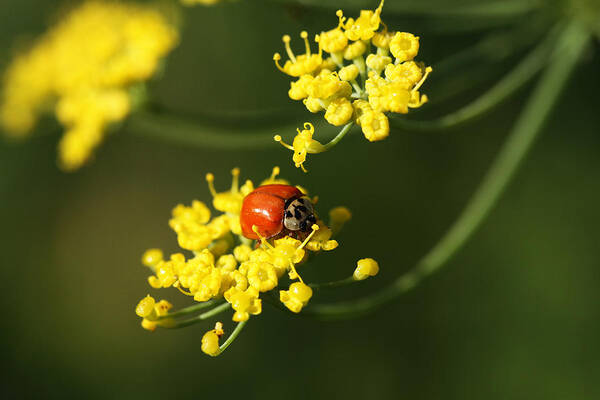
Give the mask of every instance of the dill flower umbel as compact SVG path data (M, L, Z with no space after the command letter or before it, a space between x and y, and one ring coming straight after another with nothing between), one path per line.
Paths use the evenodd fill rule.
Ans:
M301 100L311 113L324 112L324 118L331 125L345 127L338 136L328 144L323 145L312 139L313 128L309 129L311 138L303 131L299 130L293 145L286 145L278 135L275 139L294 152L294 161L297 167L302 167L307 153L319 153L336 144L348 131L348 126L354 123L360 126L366 139L370 141L379 141L389 136L389 121L385 113L407 114L409 109L421 107L427 100L427 96L420 93L420 89L432 69L414 60L419 51L419 37L407 32L390 32L381 19L383 0L376 10L362 10L357 19L345 17L342 10L337 10L338 24L335 28L316 35L314 39L319 49L313 52L307 31L299 33L305 45L305 54L295 55L290 46L291 39L289 35L282 36L288 58L282 66L280 62L282 58L278 52L273 56L277 69L297 80L292 81L288 95L292 100Z
M59 165L66 170L76 170L88 160L105 135L107 126L122 120L130 113L143 89L139 84L152 77L159 66L161 59L177 44L178 36L176 28L162 12L146 5L115 2L86 1L65 15L27 50L17 55L5 72L0 104L0 127L15 138L29 135L41 113L53 111L60 123L66 128L58 147Z
M279 168L275 167L271 176L256 187L250 179L240 186L238 168L232 170L233 179L230 190L217 193L212 173L206 176L213 199L211 204L220 214L214 217L206 203L194 200L190 206L178 205L173 209L169 225L175 231L180 248L188 251L187 255L181 252L165 256L160 249L149 249L142 255L142 262L152 273L147 282L155 289L172 287L195 300L197 304L175 312L169 312L171 305L165 301L157 302L150 296L144 297L136 307L136 314L142 318L142 327L152 331L157 327L174 328L185 326L208 318L229 309L234 310L230 318L239 324L224 344L219 346L219 339L223 334L223 324L205 334L202 340L202 351L213 356L218 355L235 337L251 317L263 313L263 300L278 303L294 313L299 313L308 303L318 285L305 282L299 272L301 266L323 251L330 251L338 248L338 243L333 237L352 216L344 206L331 209L329 225L310 212L315 199L310 201L304 189L292 186L285 180L278 178ZM280 223L281 232L267 236L270 227L262 226L256 215L270 214L265 223ZM207 308L211 309L191 318L182 320L178 318ZM274 193L292 193L285 203L277 196L269 194ZM270 217L277 216L275 206L281 201L281 221ZM363 269L362 274L375 275L372 269ZM366 278L346 278L343 282L357 281ZM312 222L312 226L301 226L304 221ZM249 232L247 224L248 218L253 222ZM261 207L265 208L254 214L254 210ZM293 230L294 224L298 224L299 230ZM310 216L303 219L303 214Z

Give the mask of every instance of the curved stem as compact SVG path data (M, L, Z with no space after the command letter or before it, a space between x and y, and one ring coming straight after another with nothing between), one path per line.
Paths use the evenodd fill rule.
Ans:
M413 288L425 278L437 271L448 262L455 253L462 247L484 220L504 190L540 131L546 118L550 113L576 64L585 49L589 34L576 22L571 22L562 33L557 44L552 62L544 73L509 136L482 182L460 216L436 245L418 262L414 268L394 281L376 294L352 301L326 305L317 305L307 308L306 313L317 317L332 318L354 317L369 312L394 299L403 293Z
M451 128L466 122L487 112L507 99L534 77L547 63L556 44L556 35L559 29L555 29L533 50L524 58L522 62L501 79L498 83L474 101L462 108L456 111L436 120L428 120L420 121L397 118L391 118L392 123L396 126L418 131L438 130Z
M248 321L241 321L243 322L239 322L234 330L231 334L226 340L219 348L219 353L218 355L222 354L237 337L243 329L247 322Z
M230 308L230 303L225 303L216 307L211 310L201 314L195 317L180 321L175 322L171 325L159 325L162 327L169 329L176 329L189 326L207 319L212 317Z
M347 123L333 139L323 146L323 151L327 151L329 150L340 142L349 131L352 127L354 123L352 120L351 122Z
M344 286L360 282L362 281L359 281L355 280L353 276L352 276L336 281L327 282L321 283L311 283L307 285L313 289L318 290L324 288L333 288L337 287Z
M184 308L172 313L168 313L167 315L159 316L156 321L164 320L165 319L176 318L181 316L188 315L197 311L199 311L217 304L223 301L223 299L214 299L204 302L200 303Z
M274 145L273 138L273 131L280 130L294 130L299 121L290 121L285 125L268 126L236 128L229 126L225 126L198 121L185 120L180 117L151 113L147 111L138 111L130 116L126 123L125 129L133 134L186 145L217 149L244 149L267 148Z

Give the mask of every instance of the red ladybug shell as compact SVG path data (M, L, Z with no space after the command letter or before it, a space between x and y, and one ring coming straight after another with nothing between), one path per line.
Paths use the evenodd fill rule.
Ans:
M263 237L268 238L278 235L284 228L283 224L285 209L285 205L288 200L301 197L304 194L294 186L278 184L272 184L259 187L245 197L243 201L240 217L240 222L243 235L250 239L259 239L258 235L252 230L253 225L256 225L258 231Z

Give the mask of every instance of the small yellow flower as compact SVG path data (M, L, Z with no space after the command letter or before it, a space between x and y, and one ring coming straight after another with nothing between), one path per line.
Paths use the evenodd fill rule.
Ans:
M359 73L359 70L357 66L353 64L351 64L340 69L338 74L341 80L348 81L354 81L357 77Z
M373 11L371 10L361 10L360 15L356 20L349 18L344 25L345 33L348 39L355 41L360 40L370 40L378 29L381 21L380 17L385 0L381 0L378 8Z
M353 60L363 55L367 49L365 43L361 41L357 41L349 45L345 50L343 55L344 59L349 60Z
M239 168L235 168L231 171L233 179L230 190L225 192L217 193L214 186L214 175L209 173L205 176L208 183L210 191L213 197L213 205L215 209L227 213L239 215L241 209L243 198L254 189L254 187L251 181L246 181L244 185L240 188L239 185L239 176L240 172Z
M306 74L310 74L316 71L321 65L323 60L320 46L318 54L312 54L308 40L308 35L306 31L302 31L300 35L305 43L306 53L298 56L295 56L290 47L290 43L291 39L289 35L284 35L282 39L284 43L287 54L289 58L285 63L283 67L280 66L279 61L281 57L279 53L274 54L273 59L278 69L287 74L294 77L299 77Z
M291 82L291 87L288 93L289 97L294 100L301 100L309 96L308 95L307 88L312 82L314 78L312 75L305 74L305 75L300 76L298 80L294 82Z
M418 53L419 47L419 37L407 32L397 32L390 42L389 47L392 54L396 58L397 62L401 62L408 61L412 60Z
M344 125L350 120L353 114L353 109L352 105L348 99L344 97L340 97L331 102L327 108L325 115L325 119L331 124L335 126L339 126Z
M322 250L326 251L330 251L338 247L339 243L335 240L331 240L333 233L332 229L326 226L322 221L318 221L319 228L310 241L306 245L306 249L314 252Z
M377 275L379 271L379 265L374 259L370 258L366 258L358 261L357 263L357 267L354 272L353 277L356 280L363 280L368 278L368 277Z
M378 72L379 74L383 70L389 65L393 65L391 57L379 54L369 54L366 60L366 64L369 68Z
M265 262L255 262L249 261L247 264L248 271L247 272L247 279L249 284L260 292L264 292L269 291L276 287L278 283L278 277L275 268L272 264Z
M292 158L297 168L301 167L304 172L307 172L303 165L306 160L307 154L312 153L312 154L321 152L324 150L324 146L319 142L311 138L313 137L314 131L314 126L307 122L304 125L304 130L297 129L297 134L291 146L282 141L281 136L277 135L273 139L280 143L285 147L293 151L294 153Z
M233 253L237 261L241 262L240 263L248 260L252 251L252 249L247 245L243 244L234 248Z
M232 308L236 311L233 316L233 321L240 322L248 320L250 315L256 315L262 313L262 304L261 299L257 298L259 294L258 290L253 287L249 287L246 291L242 291L235 289L230 289L230 291L226 293L226 300L231 303Z
M220 337L224 335L223 325L221 322L217 322L214 329L207 332L203 335L201 342L201 349L204 353L213 357L219 355L220 351L219 341Z
M157 326L167 326L172 322L168 319L157 321L157 318L167 315L169 310L172 308L172 304L165 300L161 300L157 304L152 297L148 295L140 301L136 307L136 313L139 317L143 318L141 324L144 329L154 331Z
M313 293L311 288L307 285L301 282L293 282L290 286L288 291L280 291L280 301L291 311L298 314L301 310L308 302L312 296Z
M153 312L154 312L155 300L154 298L148 295L140 301L136 307L136 314L140 317L144 318L148 316Z
M360 123L364 136L371 142L385 139L389 134L389 122L387 117L381 112L375 111L371 111L366 113L360 118Z

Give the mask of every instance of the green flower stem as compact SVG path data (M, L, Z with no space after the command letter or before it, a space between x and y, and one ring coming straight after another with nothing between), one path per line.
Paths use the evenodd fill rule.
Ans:
M168 313L167 315L159 316L156 321L173 318L179 318L177 317L188 315L221 303L224 299L213 299L208 301L199 303L188 307L184 308L172 313Z
M355 280L353 276L351 276L341 280L322 283L311 283L307 285L311 287L311 288L317 290L325 288L333 288L337 287L344 286L360 282L362 281L359 281Z
M323 146L323 150L321 151L327 151L329 150L339 143L350 130L352 127L354 123L354 121L352 121L343 126L343 127L337 135L326 144Z
M220 305L212 309L195 317L180 321L175 322L171 325L161 325L161 327L172 329L176 329L186 327L202 321L210 318L230 308L230 303L225 303Z
M220 344L218 355L222 354L237 337L243 329L247 322L248 321L241 321L243 322L239 322L234 330L231 334L221 346Z
M437 271L448 262L457 251L463 246L484 220L508 184L542 128L544 122L552 110L585 48L590 34L584 30L578 22L572 22L563 31L556 45L552 61L541 78L507 140L481 183L462 213L438 243L409 271L375 294L357 300L332 304L315 305L306 309L306 313L323 318L346 318L358 316L372 311L418 285L422 280Z
M447 129L459 125L483 114L503 102L533 78L547 63L551 55L556 43L556 35L559 29L555 29L533 50L511 71L495 85L489 90L471 103L464 107L437 120L427 120L423 121L407 120L399 118L391 118L392 123L398 127L421 131L436 130Z
M157 114L146 111L140 111L133 114L128 118L125 129L135 135L153 138L173 143L207 148L229 150L266 148L274 146L273 132L277 130L284 131L295 130L300 123L299 121L291 121L283 126L245 127L239 128L227 127L200 121L191 121L178 117L161 113ZM325 137L332 135L325 133Z

